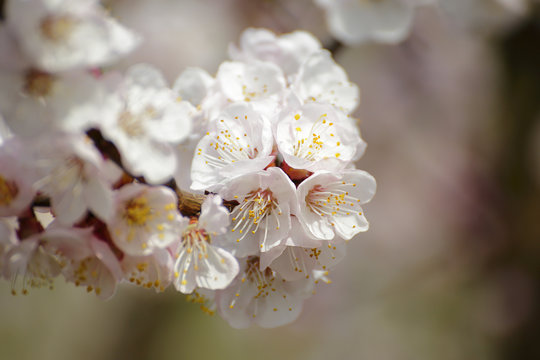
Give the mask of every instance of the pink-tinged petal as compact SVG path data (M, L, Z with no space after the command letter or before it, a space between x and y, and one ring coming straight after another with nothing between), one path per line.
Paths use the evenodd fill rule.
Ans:
M35 178L34 170L28 168L24 164L31 163L31 159L26 152L25 145L16 138L12 138L5 141L0 147L0 216L7 216L18 215L23 211L29 207L36 192L32 185Z
M213 235L216 235L225 233L230 223L229 214L228 210L223 206L221 197L217 195L208 195L201 207L201 213L199 219L200 226Z
M109 184L97 177L90 177L86 185L84 197L89 209L99 218L103 221L108 221L113 215L114 206L113 205L113 192Z
M107 299L113 296L116 290L116 285L123 279L123 272L118 260L108 245L104 242L93 237L89 243L92 248L96 257L108 271L102 271L99 276L96 285L96 289L102 289L99 293L96 290L96 294L103 299Z
M76 222L82 218L86 212L87 208L86 204L81 199L83 195L83 185L80 183L76 183L71 189L51 198L52 209L58 221L64 225L70 225Z

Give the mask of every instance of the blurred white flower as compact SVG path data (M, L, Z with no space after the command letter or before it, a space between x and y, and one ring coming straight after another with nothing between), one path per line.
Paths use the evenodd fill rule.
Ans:
M0 112L9 128L16 135L29 137L42 135L47 132L52 132L60 130L75 133L84 131L90 127L100 118L99 112L106 99L107 93L99 80L94 76L84 71L68 71L54 74L37 68L31 64L30 60L20 52L15 41L10 35L5 26L0 26L0 47L6 51L0 59Z
M36 177L35 172L31 170L24 160L28 160L27 148L25 149L24 143L20 142L18 138L11 138L0 145L0 216L16 216L29 207L37 191L33 187L33 183Z
M38 177L33 185L35 189L50 197L52 210L58 221L65 225L70 225L82 219L88 210L103 221L109 220L113 215L113 200L112 183L116 180L115 175L102 156L93 145L90 139L83 135L71 135L58 133L53 136L42 137L27 146L31 151L31 156L34 161L33 165Z
M111 98L106 109L103 109L103 116L99 125L104 137L112 141L120 152L123 166L135 176L144 176L146 181L152 183L163 183L170 179L176 171L177 161L173 145L179 144L186 139L190 133L195 108L185 101L177 101L177 97L172 90L168 88L164 79L159 71L147 65L142 64L131 67Z
M62 273L67 281L74 283L77 286L85 286L88 292L94 291L99 298L103 299L107 299L113 296L116 290L116 286L123 278L123 274L118 260L108 244L94 236L91 228L67 228L57 227L52 224L43 236L47 239L48 243L54 250L60 264Z
M296 93L303 102L315 102L323 104L326 103L334 106L346 114L352 113L359 104L359 91L357 86L349 81L346 72L332 58L331 54L327 50L323 50L314 54L305 61L300 68L297 77L291 87L292 91Z
M304 31L298 31L278 36L270 30L264 29L248 28L241 34L239 47L233 44L229 45L229 55L231 59L248 63L254 60L264 61L276 64L280 67L287 76L292 76L297 72L301 64L311 55L321 50L321 43L311 34Z
M125 279L131 283L149 289L154 288L156 292L163 292L172 281L172 274L173 260L170 252L166 249L161 249L157 248L151 255L143 256L132 256L125 253L121 261L121 266L124 272Z
M115 192L115 211L114 216L108 224L109 232L114 243L122 251L133 256L145 256L153 253L155 249L165 249L179 239L187 224L187 220L181 216L177 208L178 200L175 193L170 189L162 186L153 187L140 184L127 184Z
M26 238L20 240L15 244L11 243L3 259L3 267L2 272L4 277L11 280L12 294L14 295L18 293L27 294L29 288L38 288L45 287L52 288L54 279L61 273L61 264L59 259L52 248L48 246L48 239L56 239L65 235L62 233L58 234L53 231L51 232L43 232L34 234Z
M173 91L183 100L187 101L197 108L202 102L207 95L209 90L215 82L214 78L204 70L199 68L191 67L185 69L178 77L175 81L173 87Z
M254 324L267 328L271 328L284 325L293 321L298 317L301 311L303 302L312 292L313 282L306 278L291 282L285 280L280 275L268 268L261 270L258 257L250 257L240 260L241 271L234 281L228 288L216 292L216 303L220 314L233 328L246 328Z
M391 44L400 42L408 36L412 25L414 14L414 6L421 1L407 0L314 0L316 4L323 8L326 13L326 19L330 33L337 39L348 45L354 45L372 41Z
M22 51L29 56L33 65L44 71L55 72L107 65L130 52L136 47L139 41L138 37L119 24L112 18L108 16L97 0L17 0L6 2L6 16L7 26L16 38Z

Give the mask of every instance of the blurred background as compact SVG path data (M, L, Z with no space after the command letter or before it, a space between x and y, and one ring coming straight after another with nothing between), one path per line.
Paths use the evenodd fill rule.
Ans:
M249 26L269 28L280 33L302 28L315 34L325 45L335 47L335 57L362 91L362 102L356 112L368 150L357 166L376 176L379 191L365 210L372 228L349 243L347 258L330 274L333 284L319 286L317 294L306 302L301 317L291 325L275 329L234 330L218 316L209 317L171 288L163 294L123 285L112 300L103 302L76 287L58 281L54 290L32 290L28 296L10 296L10 283L0 282L0 359L248 359L280 359L459 360L540 359L540 12L534 8L522 14L465 14L447 13L429 5L418 9L412 34L403 44L336 47L326 28L324 13L309 0L110 0L105 2L112 14L146 40L138 50L119 65L122 69L137 62L148 62L162 69L171 83L186 66L199 66L213 74L227 57L227 44L237 41L242 30Z

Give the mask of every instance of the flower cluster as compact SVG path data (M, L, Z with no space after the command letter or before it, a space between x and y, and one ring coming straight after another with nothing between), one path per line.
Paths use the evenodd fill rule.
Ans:
M0 128L0 268L2 276L12 281L12 292L26 294L31 287L51 287L57 275L106 299L113 296L119 283L126 282L163 292L170 285L211 314L216 311L234 327L283 325L294 320L319 281L329 282L328 271L344 257L346 242L369 227L361 207L375 195L375 178L353 166L367 148L350 113L358 106L359 89L349 81L345 72L311 34L299 31L279 36L264 29L248 29L242 34L239 46L230 46L230 60L222 63L214 77L199 68L187 68L170 88L158 69L141 63L120 74L106 67L133 49L140 39L108 16L95 0L31 0L7 2L7 22L0 27L0 45L5 50L0 57L0 112L3 118Z
M213 243L236 257L240 265L240 272L228 287L215 293L217 309L234 327L244 327L254 323L263 326L276 326L289 322L298 315L303 300L313 292L313 285L328 274L328 270L342 258L346 241L368 228L361 206L371 199L375 191L375 180L368 173L354 168L353 162L363 154L366 146L360 136L356 122L350 115L358 103L359 91L342 69L310 34L299 31L277 37L268 30L248 29L242 34L239 45L229 48L231 60L221 64L214 79L200 70L190 69L179 78L176 86L189 94L189 86L201 90L202 95L194 105L199 109L203 123L200 140L195 144L191 168L191 190L215 193L231 204L230 224L223 236L215 239ZM190 85L183 85L185 79L191 79Z

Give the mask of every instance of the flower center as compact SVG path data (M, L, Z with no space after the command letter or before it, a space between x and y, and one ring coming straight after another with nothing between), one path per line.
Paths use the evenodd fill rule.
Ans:
M277 215L282 215L281 209L271 190L269 189L262 190L258 189L247 194L242 203L237 206L231 214L232 216L232 222L235 224L231 231L234 232L238 231L240 235L236 241L240 242L244 237L250 233L254 234L258 231L261 224L264 220L264 227L265 231L264 238L265 241L268 231L268 220L271 214L275 214L274 209L278 210ZM278 230L280 226L279 218L274 215L276 222L276 230Z
M199 226L197 218L191 218L190 223L184 232L182 236L183 242L184 242L184 246L189 247L201 247L205 248L207 243L211 243L211 237L205 229L199 228Z
M142 196L129 200L125 207L124 216L129 226L144 226L153 216L152 210L148 204L148 201L145 197Z
M17 195L19 191L19 190L15 182L10 181L6 179L0 175L0 205L5 206L9 206L13 200Z
M276 279L273 272L270 268L267 268L263 271L260 270L260 258L257 256L249 256L246 261L246 268L244 272L244 275L241 279L242 285L248 282L256 285L258 292L252 297L255 299L266 298L271 292L275 292L274 282ZM239 291L235 296L229 305L229 308L233 309L237 300L241 295L243 286Z
M11 278L12 287L11 294L16 296L17 292L15 289L19 278L22 277L22 294L26 295L28 291L27 287L36 288L49 287L52 291L53 287L53 279L57 276L61 269L61 265L58 258L51 254L47 253L41 245L38 245L37 249L31 254L26 267L20 274L19 272L12 274L12 280Z
M76 19L67 15L63 15L59 16L49 16L44 19L41 23L40 28L42 35L47 39L54 42L61 42L66 40L73 31L77 23Z
M139 137L144 133L144 129L141 122L139 118L135 116L131 113L127 111L122 111L118 117L118 124L121 129L130 137Z
M153 266L146 261L143 261L136 264L133 268L129 274L128 280L129 282L148 289L153 288L161 292L165 290L164 286L159 279L151 281L151 274L159 273L159 269L157 267Z
M316 122L311 125L307 131L307 126L297 126L294 130L293 153L294 156L311 161L315 161L321 158L321 153L324 149L326 139L336 136L331 132L328 134L334 123L327 121L327 114L322 114ZM300 115L298 114L294 116L296 121L300 120ZM334 153L337 159L340 155L339 152ZM336 143L337 148L342 144L338 141Z
M26 72L25 76L23 89L26 94L32 97L37 98L41 98L49 96L51 93L56 79L53 75L35 69L31 69Z
M217 157L206 153L202 156L204 156L208 165L219 168L241 160L247 160L256 158L259 150L249 144L249 138L247 133L239 134L228 126L228 125L223 119L219 121L225 128L216 135L214 141L209 144L215 150ZM201 155L203 150L198 148L197 155Z
M74 282L76 286L87 285L87 292L95 291L96 295L100 295L102 289L98 286L95 287L91 284L98 284L101 277L104 276L103 272L104 268L101 262L97 258L93 257L87 257L78 263L78 265L73 269ZM72 263L74 265L77 263L73 260Z
M119 114L117 122L120 128L130 137L139 137L143 135L145 131L144 122L156 118L157 112L155 108L151 106L146 106L139 114L134 114L126 110L123 111Z
M322 217L327 216L348 216L357 211L359 215L363 214L359 210L361 200L349 195L349 191L346 191L346 187L353 186L354 188L357 184L348 183L344 181L339 181L327 185L324 187L320 185L315 185L308 193L305 198L306 204L311 211Z

